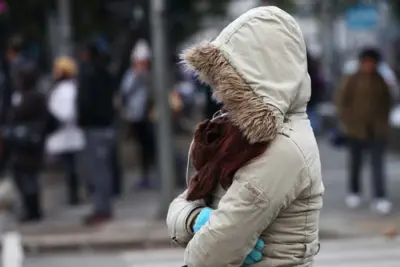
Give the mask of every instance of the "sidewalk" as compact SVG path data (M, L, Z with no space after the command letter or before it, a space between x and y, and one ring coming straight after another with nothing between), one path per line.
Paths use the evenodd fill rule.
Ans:
M90 209L88 205L72 208L67 207L63 202L64 190L62 184L54 184L46 189L44 195L44 201L46 209L46 218L42 223L27 225L23 225L12 229L17 229L22 233L24 246L32 252L68 251L75 250L108 250L129 248L164 247L170 247L171 243L167 231L164 220L157 219L159 193L155 192L133 192L130 187L138 175L129 172L126 178L125 197L115 203L116 212L114 221L102 227L96 228L86 228L80 223L81 219ZM321 217L321 238L336 238L377 236L400 231L400 185L400 165L395 155L388 158L388 171L390 191L396 209L390 216L380 217L370 212L367 201L360 210L352 211L346 209L343 202L345 195L346 173L343 167L346 162L345 152L334 150L322 140L320 147L324 173L324 179L326 190L324 207ZM369 178L365 177L365 188L369 188ZM369 168L364 172L369 175Z
M363 181L364 202L361 208L356 210L350 210L345 207L344 201L346 196L347 180L347 172L344 168L347 164L347 154L345 150L334 150L326 141L321 141L319 145L321 155L324 184L326 189L324 197L324 206L322 210L320 225L322 233L329 233L334 236L343 237L363 237L383 235L398 229L400 232L400 194L398 193L400 189L400 160L399 156L394 154L388 155L386 162L387 166L387 184L389 196L394 205L393 211L391 215L383 217L371 212L370 205L372 199L371 174L371 170L368 156L365 160L365 164L363 172Z
M39 223L26 224L22 225L11 224L7 229L19 231L23 237L23 244L26 249L31 252L44 252L82 250L90 249L101 250L108 250L128 248L142 248L158 246L169 246L171 243L168 235L166 226L164 220L158 220L158 194L155 192L147 192L135 193L135 195L126 197L115 202L115 218L111 223L98 227L86 227L81 222L83 217L90 212L90 205L86 204L76 207L68 207L61 203L54 204L48 201L56 195L59 196L63 193L58 189L53 188L54 192L46 192L46 216L45 220Z

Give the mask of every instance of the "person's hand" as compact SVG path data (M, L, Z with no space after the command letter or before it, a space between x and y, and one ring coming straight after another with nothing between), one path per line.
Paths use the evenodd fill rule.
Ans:
M208 208L203 208L197 216L195 222L193 226L193 231L196 233L207 223L213 210L214 209Z
M246 267L247 266L252 265L261 261L263 257L262 251L265 246L265 244L263 240L262 239L258 239L254 249L252 250L246 258L242 266L242 267Z
M263 256L262 251L264 249L265 245L264 241L262 239L258 239L256 243L255 247L247 256L242 266L243 267L257 263L262 260ZM210 208L203 208L197 216L193 226L193 231L196 233L207 223L210 218L211 214L214 210Z

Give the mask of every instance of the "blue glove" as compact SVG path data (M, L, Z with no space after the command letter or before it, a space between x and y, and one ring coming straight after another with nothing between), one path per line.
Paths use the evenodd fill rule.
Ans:
M261 261L263 257L262 251L265 246L264 240L258 239L256 244L255 247L246 258L242 266L243 267L257 263Z
M213 210L214 209L208 208L203 208L199 214L197 215L194 226L193 227L193 231L196 233L207 223Z
M263 256L262 251L265 246L264 240L258 239L256 244L255 247L246 258L242 266L245 267L256 263L262 260ZM198 214L193 227L193 231L196 233L207 223L213 210L214 209L208 208L203 208L199 214Z

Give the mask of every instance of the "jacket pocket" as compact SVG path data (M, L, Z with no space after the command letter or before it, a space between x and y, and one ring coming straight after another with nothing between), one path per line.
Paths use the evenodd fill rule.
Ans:
M282 258L291 257L295 258L300 262L306 262L310 260L317 255L320 249L320 244L318 240L308 243L281 244L273 243L267 245L265 251L265 256L273 258Z
M236 188L237 192L241 198L242 199L247 202L257 206L259 207L263 207L268 206L269 201L267 197L263 191L259 188L253 184L249 182L246 182Z

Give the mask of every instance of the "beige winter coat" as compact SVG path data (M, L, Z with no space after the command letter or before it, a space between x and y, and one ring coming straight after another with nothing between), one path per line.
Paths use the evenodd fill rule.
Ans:
M260 7L247 12L225 28L213 42L197 45L185 52L183 57L189 68L196 71L202 80L212 85L216 96L224 103L231 119L251 142L272 140L271 144L264 154L239 170L236 174L232 186L226 191L219 187L215 192L212 206L215 210L207 224L198 233L193 234L190 226L200 210L205 205L203 201L191 202L186 201L186 191L171 203L167 218L167 222L171 237L178 244L186 247L184 258L186 264L190 267L239 267L255 245L257 238L261 237L265 241L264 258L254 267L303 266L312 266L314 257L319 252L318 227L324 189L318 147L306 113L306 108L310 95L310 79L307 72L306 51L305 44L299 26L291 16L276 7Z

